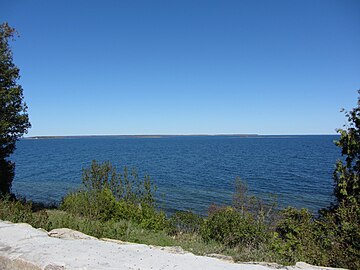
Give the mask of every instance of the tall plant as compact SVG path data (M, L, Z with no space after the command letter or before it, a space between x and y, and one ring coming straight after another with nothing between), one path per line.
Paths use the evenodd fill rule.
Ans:
M350 111L345 111L347 122L342 129L337 130L340 135L340 139L334 143L341 148L343 159L337 161L333 176L335 184L334 191L336 202L329 209L321 211L320 223L323 227L323 234L321 238L327 240L323 243L326 248L330 258L330 265L338 267L345 267L351 269L360 269L360 189L359 185L360 171L360 98L359 96L357 106Z
M346 111L345 114L347 118L347 122L343 129L338 129L337 131L341 136L339 140L335 142L337 146L341 147L343 157L344 155L346 161L338 160L336 164L336 168L334 172L335 187L334 192L337 200L337 204L345 203L346 204L359 205L360 201L360 180L359 182L360 174L360 97L359 97L357 106L350 111ZM360 90L358 90L359 95L360 95Z
M20 79L19 69L13 62L13 55L9 44L9 40L13 40L16 34L16 30L8 25L8 23L4 23L0 25L0 195L9 193L14 175L15 164L7 159L15 150L17 140L24 135L31 126L27 112L27 107L23 100L23 88L16 82Z

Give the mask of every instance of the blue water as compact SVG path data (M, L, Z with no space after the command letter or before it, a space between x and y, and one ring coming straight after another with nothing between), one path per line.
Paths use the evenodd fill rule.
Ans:
M18 142L17 149L12 158L16 163L16 176L13 183L13 192L35 201L58 202L69 190L73 190L81 184L81 167L89 166L92 160L104 161L109 160L120 169L125 165L137 168L140 175L149 174L158 187L157 197L160 203L160 207L167 211L190 209L198 213L205 214L210 203L226 204L231 203L235 177L239 176L248 183L249 191L253 194L267 199L269 193L278 194L278 201L281 206L307 207L314 212L329 205L332 200L333 181L332 176L336 159L340 158L340 150L332 143L338 136L267 136L248 138L221 136L200 136L157 138L132 138L110 137L52 139L23 139Z

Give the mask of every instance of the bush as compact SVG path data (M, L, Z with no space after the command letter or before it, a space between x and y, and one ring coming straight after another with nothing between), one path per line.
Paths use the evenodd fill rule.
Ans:
M214 240L224 244L229 247L233 247L238 245L255 246L265 241L266 239L266 234L265 227L254 220L253 216L247 213L241 213L230 207L223 208L220 208L213 213L204 223L201 230L201 235L205 241Z
M173 235L181 233L195 234L199 233L204 221L202 217L189 211L178 211L170 217L169 224L169 234Z
M32 203L30 202L16 200L12 199L8 196L6 196L0 199L0 219L10 221L16 223L28 223L33 226L39 228L48 229L50 225L49 226L48 217L46 211L42 210L37 212L33 212L32 207Z
M323 233L318 223L307 209L302 209L300 210L290 207L282 211L275 230L272 245L272 249L277 253L280 258L282 263L287 264L292 264L300 261L304 261L311 264L322 265L327 265L328 261L328 256L324 250L324 245L323 247L324 240Z
M346 204L342 202L337 205L336 208L329 210L323 210L317 224L321 226L323 233L323 244L325 251L329 256L329 261L328 265L335 267L343 267L351 269L360 269L360 209L353 204Z
M334 188L335 202L327 209L321 210L320 222L323 228L327 238L326 245L327 251L331 256L331 266L346 267L352 269L360 269L360 97L359 95L357 106L350 111L346 111L345 114L347 121L343 129L336 130L340 135L340 139L334 143L341 148L343 159L337 161L333 176L335 184ZM360 90L357 91L360 95Z
M54 210L49 213L49 220L51 225L51 229L58 228L67 228L83 232L84 233L98 238L105 237L109 238L120 239L124 237L130 225L125 221L117 222L113 220L105 221L90 219L76 215L71 214L67 212L56 210Z
M64 198L61 205L61 209L68 212L72 214L79 215L85 217L89 219L93 219L102 221L106 221L111 219L114 217L116 209L116 202L115 198L109 189L105 188L105 189L98 191L91 190L89 191L82 190L77 192L70 193L66 196Z
M17 200L12 199L8 196L6 196L0 200L0 219L7 220L16 223L21 222L19 223L24 223L30 221L28 220L32 220L32 216L33 214L31 208L31 204L24 204L21 202Z
M83 168L82 180L84 191L92 191L99 192L105 189L109 189L117 201L123 200L133 204L143 204L153 206L155 206L154 194L156 189L149 176L144 176L143 180L139 179L138 175L135 169L129 171L126 166L125 166L122 174L117 172L115 167L108 161L101 164L94 160L89 168Z
M277 212L276 208L277 204L277 197L271 193L267 201L253 195L248 194L248 184L239 177L236 177L235 182L235 188L233 196L233 200L232 204L235 209L242 214L250 214L260 223L265 223L270 226L271 226L273 222L277 217Z
M147 229L157 231L163 230L167 228L168 226L168 221L164 212L160 211L159 212L155 210L155 208L145 206L145 207L142 208L142 215L141 220L139 223L141 227Z
M147 229L157 230L161 230L167 227L167 221L164 213L156 211L154 197L155 187L147 175L141 181L134 169L130 174L125 166L123 174L118 173L114 167L108 162L100 164L93 160L91 167L83 170L83 187L79 191L70 193L64 198L61 204L61 209L75 215L81 216L91 220L108 221L112 220L116 221L126 220L130 220Z

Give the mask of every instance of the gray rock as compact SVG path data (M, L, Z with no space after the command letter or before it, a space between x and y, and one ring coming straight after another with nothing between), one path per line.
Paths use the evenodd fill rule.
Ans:
M49 232L48 231L48 236L63 239L90 239L94 240L97 239L97 238L87 235L81 232L66 228L60 228L58 229L54 229Z
M205 256L213 258L217 258L217 259L229 262L234 263L234 261L232 257L230 256L223 255L221 254L212 253L210 254L206 254Z

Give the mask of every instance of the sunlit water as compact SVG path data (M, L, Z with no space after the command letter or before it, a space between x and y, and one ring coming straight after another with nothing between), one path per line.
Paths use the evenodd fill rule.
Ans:
M340 158L340 150L332 143L338 136L267 136L248 138L221 136L200 136L157 138L124 138L108 137L53 139L25 139L18 142L17 149L12 158L16 163L16 176L13 183L13 192L36 201L51 202L59 202L66 193L79 187L81 183L81 169L90 165L91 160L110 161L121 170L124 165L137 168L140 175L149 174L158 187L157 196L160 207L168 211L190 209L201 214L205 214L210 203L227 204L231 203L235 177L239 176L248 183L249 191L253 194L266 199L270 193L277 194L279 204L285 206L306 207L314 212L331 204L333 184L332 175L336 159Z

